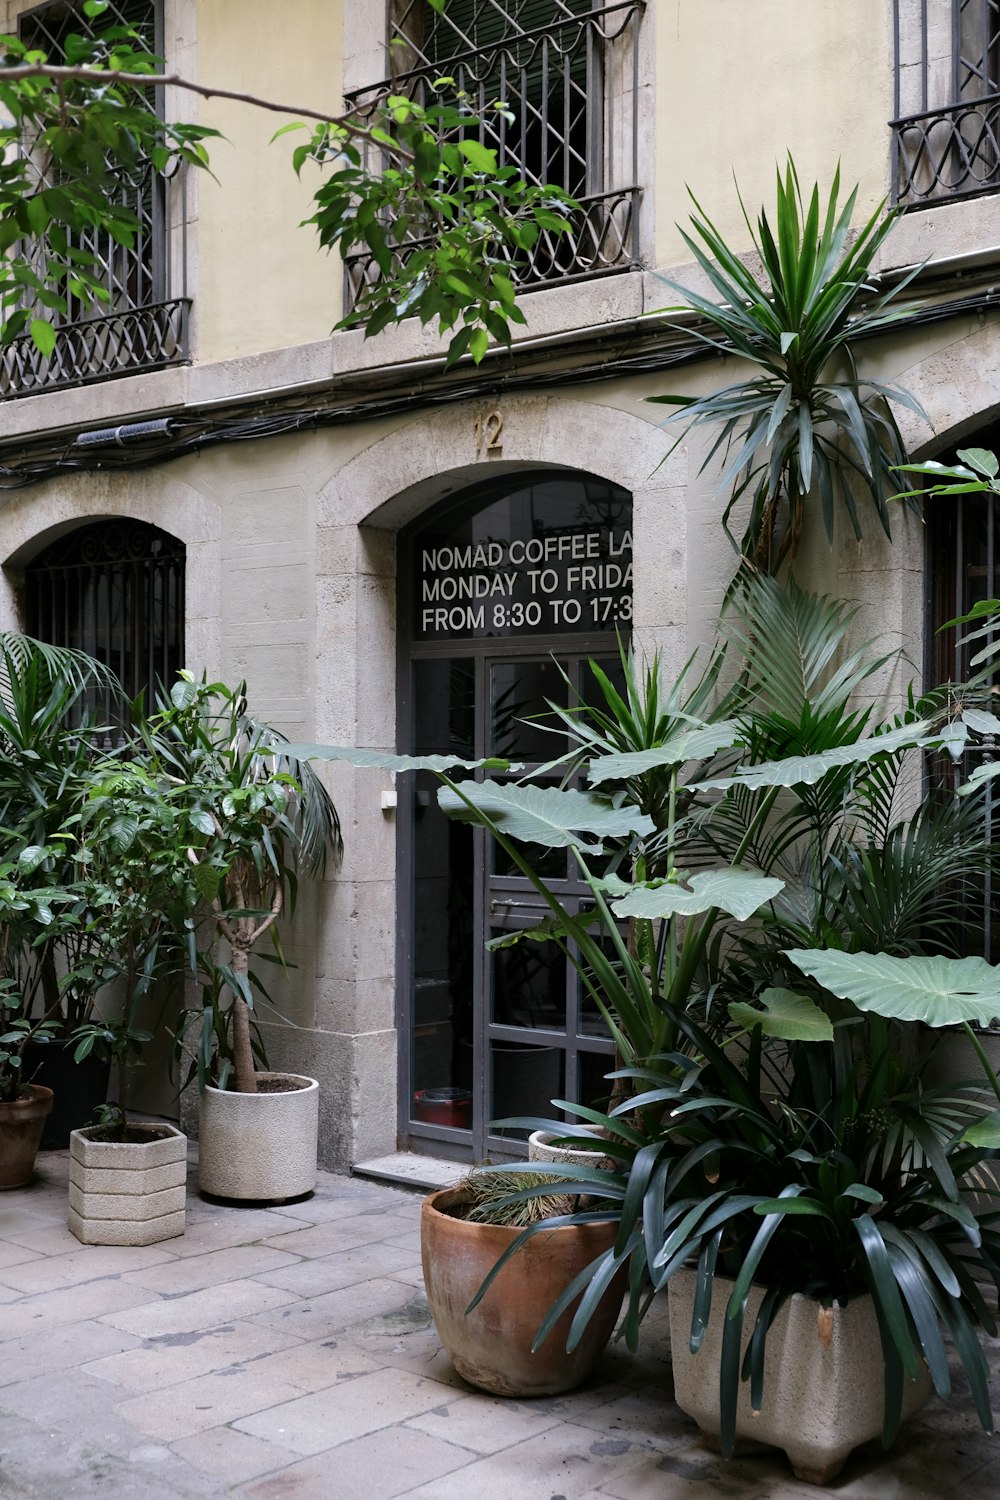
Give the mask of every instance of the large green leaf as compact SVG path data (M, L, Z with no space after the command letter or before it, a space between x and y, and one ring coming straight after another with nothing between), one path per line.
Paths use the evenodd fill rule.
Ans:
M741 786L753 789L768 787L790 787L815 784L834 769L864 764L881 755L894 754L910 748L929 746L937 742L928 721L916 721L885 733L865 738L853 744L834 747L817 755L797 756L740 768L733 775L710 779L694 785L694 791L725 790Z
M832 950L787 950L787 956L798 968L834 994L863 1010L901 1021L919 1021L936 1028L968 1022L987 1027L1000 1013L1000 970L977 957L954 959L938 955L897 958L886 954L848 953Z
M496 757L479 760L467 760L451 755L416 756L343 746L299 743L281 743L273 752L300 761L320 760L341 761L356 767L381 769L394 772L429 771L438 774L456 770L469 770L482 768L507 771L520 771L521 766Z
M755 871L733 868L702 872L691 877L687 887L677 881L634 885L629 895L613 901L612 908L616 915L652 919L676 915L691 916L716 908L720 909L741 920L745 920L784 889L784 881Z
M808 997L783 988L769 988L759 996L757 1006L738 1001L729 1005L729 1014L733 1022L750 1030L759 1024L764 1035L785 1040L829 1042L833 1040L833 1026L829 1017L816 1002Z
M705 758L739 743L739 732L734 724L728 721L713 725L693 725L684 728L661 744L641 751L605 755L590 761L588 780L593 786L612 780L626 780L660 768L681 765L688 761Z
M652 820L633 806L614 807L604 800L578 790L491 782L463 782L459 794L445 787L439 790L438 801L448 815L460 821L480 822L480 812L512 839L546 847L578 847L587 852L600 852L604 838L624 838L632 834L648 835L655 830Z

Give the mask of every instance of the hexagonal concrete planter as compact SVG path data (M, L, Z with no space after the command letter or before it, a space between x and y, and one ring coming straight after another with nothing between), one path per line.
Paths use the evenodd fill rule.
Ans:
M738 1451L762 1445L783 1448L797 1478L823 1486L836 1476L855 1447L881 1434L884 1414L884 1363L874 1307L870 1296L857 1297L842 1307L834 1303L832 1326L825 1324L820 1338L819 1302L797 1293L781 1308L766 1338L762 1411L752 1413L749 1382L741 1382L737 1406ZM695 1271L683 1269L671 1277L668 1294L671 1352L677 1405L697 1422L710 1447L719 1446L719 1378L724 1314L734 1282L716 1276L709 1319L701 1349L692 1355L689 1342L696 1281ZM928 1400L931 1390L930 1376L925 1370L918 1379L905 1382L903 1401L904 1421ZM745 1353L765 1289L752 1287L744 1325L743 1349Z
M130 1125L130 1134L144 1134L148 1139L119 1142L102 1139L103 1127L88 1127L71 1132L68 1228L85 1244L146 1246L185 1233L187 1140L182 1132L170 1124Z
M257 1073L258 1093L250 1094L207 1087L201 1095L199 1114L199 1188L210 1195L237 1201L281 1202L313 1191L316 1182L319 1111L319 1086L316 1080L300 1075L265 1072Z

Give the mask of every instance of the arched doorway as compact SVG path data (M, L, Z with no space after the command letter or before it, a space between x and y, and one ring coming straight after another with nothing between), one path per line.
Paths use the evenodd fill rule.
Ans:
M451 497L401 535L399 562L400 640L398 699L401 749L411 753L453 752L471 760L493 755L536 767L558 758L566 743L545 721L548 703L571 707L596 691L587 663L593 658L614 677L619 667L618 641L629 633L632 599L632 498L628 491L601 478L549 470L501 476ZM487 939L538 922L544 911L530 885L479 830L448 821L437 807L435 778L417 775L401 783L399 813L401 886L399 951L401 1050L400 1117L410 1148L477 1159L511 1150L511 1138L491 1131L489 1121L513 1115L549 1115L551 1098L592 1101L604 1095L611 1050L603 1023L554 943L531 942L488 951ZM588 897L567 851L549 851L540 863L570 909L579 910Z

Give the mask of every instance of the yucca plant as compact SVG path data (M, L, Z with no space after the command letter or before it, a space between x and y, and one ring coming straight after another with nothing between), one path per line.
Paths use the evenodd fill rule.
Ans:
M724 513L726 529L740 500L750 496L750 514L738 551L757 568L772 574L796 555L810 508L819 508L828 538L832 539L838 500L857 539L863 534L854 485L866 495L886 536L890 535L889 499L896 487L890 471L908 458L892 405L901 404L924 416L918 402L903 389L859 374L855 341L900 320L910 310L899 298L915 271L880 292L872 268L897 216L883 204L855 230L852 224L859 190L855 186L842 204L839 167L824 202L817 184L805 198L791 157L779 173L773 222L762 207L755 228L740 200L763 276L759 277L728 244L692 193L691 233L681 230L684 241L720 299L718 303L668 280L686 302L665 312L695 312L699 318L690 331L710 349L748 361L757 373L701 397L664 394L649 399L679 408L680 439L701 426L720 429L702 468L721 453L726 464L721 487L730 492Z

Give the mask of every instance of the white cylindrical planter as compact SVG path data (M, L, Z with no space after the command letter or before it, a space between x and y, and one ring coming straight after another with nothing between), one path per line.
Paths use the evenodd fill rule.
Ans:
M106 1127L88 1127L71 1132L68 1228L84 1244L146 1246L185 1233L187 1138L174 1125L164 1124L129 1126L129 1134L144 1134L147 1139L119 1142L101 1138Z
M316 1080L304 1076L267 1072L257 1074L258 1092L253 1094L225 1091L208 1086L201 1095L199 1117L199 1189L220 1198L248 1201L281 1201L307 1194L315 1188L317 1165L319 1088Z
M592 1149L583 1145L579 1147L557 1146L550 1143L559 1138L556 1134L539 1130L529 1135L528 1146L529 1161L560 1163L609 1170L614 1170L615 1160L600 1151L601 1135L596 1127L588 1128L595 1138L595 1145Z

